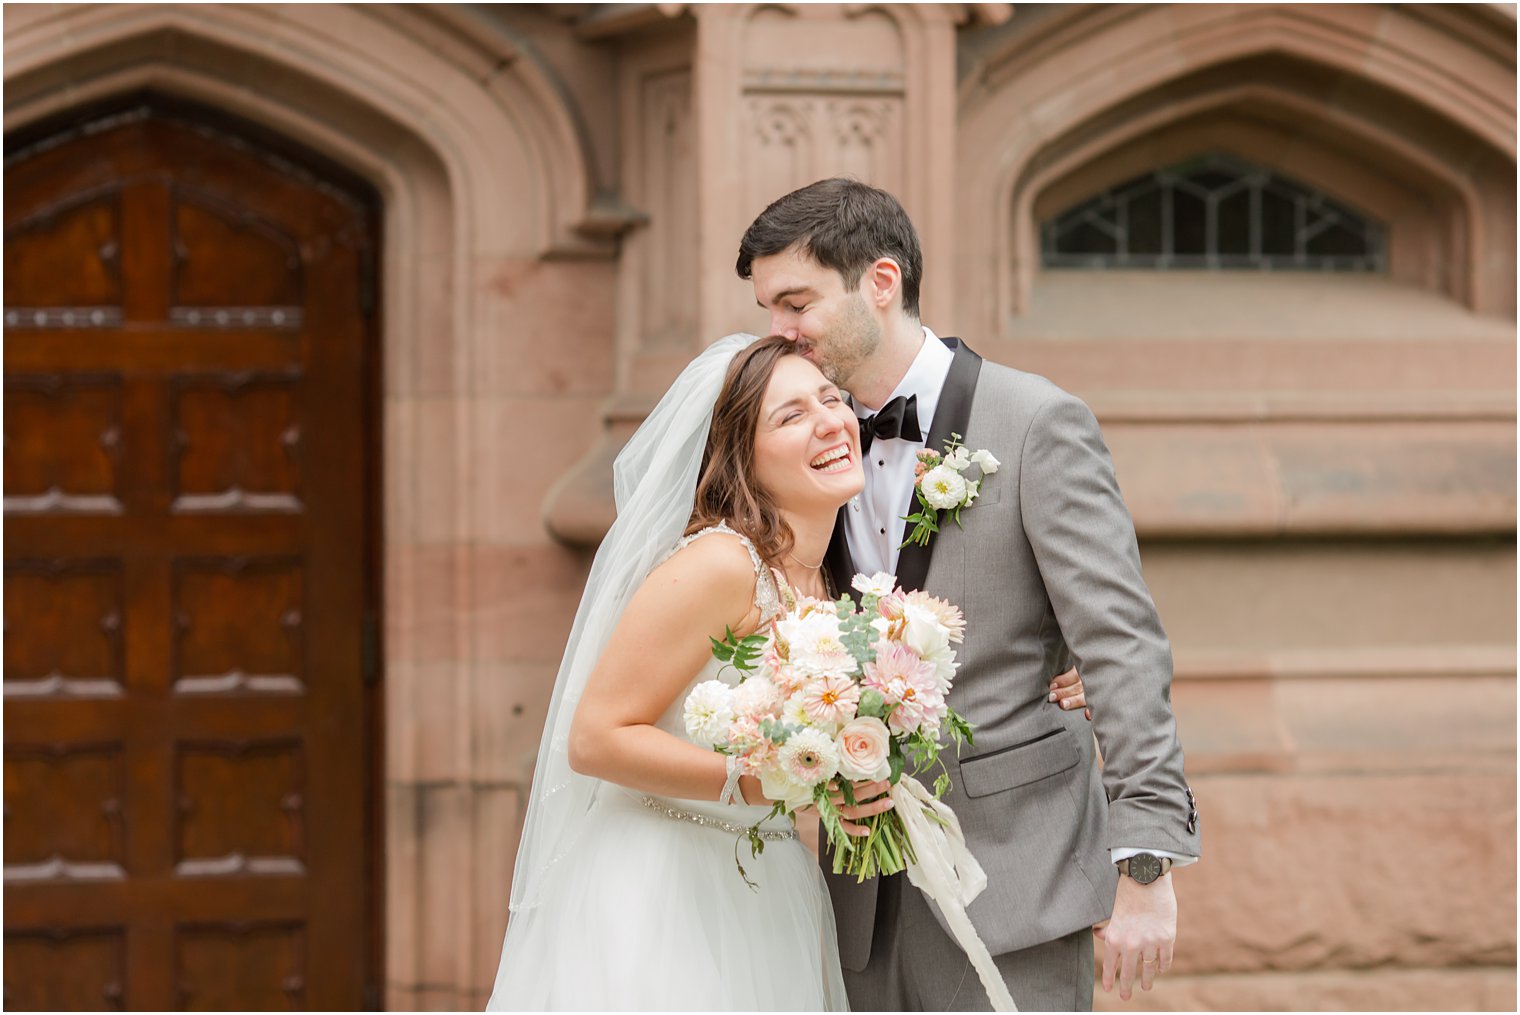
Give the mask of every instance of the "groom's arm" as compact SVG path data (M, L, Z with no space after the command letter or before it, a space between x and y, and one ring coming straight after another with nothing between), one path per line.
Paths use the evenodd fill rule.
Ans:
M1104 758L1103 778L1109 801L1109 846L1197 857L1199 840L1170 698L1172 663L1170 647L1142 575L1133 523L1121 496L1109 454L1092 412L1076 397L1058 390L1036 413L1025 436L1019 485L1024 526L1060 628L1075 657L1094 712L1094 727Z
M1094 416L1080 400L1061 391L1037 410L1025 438L1019 485L1024 526L1061 631L1076 660L1093 705L1095 730L1104 759L1103 779L1109 800L1110 847L1118 849L1142 848L1190 858L1199 854L1196 814L1183 774L1183 758L1170 701L1171 651L1143 578L1132 520L1120 494L1111 460ZM1169 873L1147 885L1120 877L1111 920L1096 931L1105 943L1102 980L1106 992L1118 981L1120 998L1129 1000L1133 982L1145 989L1172 963L1177 911Z

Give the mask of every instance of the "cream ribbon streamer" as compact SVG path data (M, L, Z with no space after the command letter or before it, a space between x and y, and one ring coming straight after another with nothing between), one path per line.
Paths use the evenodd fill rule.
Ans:
M995 1011L1017 1013L1018 1009L965 909L987 886L986 874L968 849L957 817L948 806L936 799L918 780L905 775L890 793L917 860L906 869L909 881L937 904L951 932L976 969Z

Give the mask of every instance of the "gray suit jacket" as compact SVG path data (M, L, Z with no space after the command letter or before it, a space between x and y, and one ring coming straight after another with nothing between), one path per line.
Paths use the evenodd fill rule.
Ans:
M938 450L953 431L969 449L989 449L1002 467L986 479L975 504L961 513L962 529L947 519L927 548L905 548L899 556L898 583L950 600L963 609L968 627L949 704L975 726L975 747L944 754L953 788L946 797L990 883L968 912L992 955L1047 942L1108 917L1118 881L1108 850L1129 845L1199 856L1199 835L1170 700L1171 652L1141 572L1134 530L1094 415L1080 400L1041 377L982 361L954 339L946 339L956 354L927 443ZM863 970L870 954L877 884L828 875L845 968ZM1094 714L1092 722L1047 703L1049 678L1077 664ZM828 559L840 587L848 587L849 565L841 523ZM1104 767L1096 765L1093 731L1103 749Z

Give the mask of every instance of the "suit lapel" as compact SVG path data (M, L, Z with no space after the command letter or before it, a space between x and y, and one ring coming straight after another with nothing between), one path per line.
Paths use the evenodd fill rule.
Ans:
M982 359L957 338L943 338L944 343L952 348L954 357L942 389L926 444L927 448L942 452L944 443L954 434L966 435ZM938 535L934 535L927 546L910 545L899 552L896 575L898 585L906 591L921 590L925 581ZM904 515L911 514L919 508L914 494L910 490Z
M854 575L854 566L848 547L846 530L848 505L840 507L825 558L825 563L833 582L836 596L847 594L859 604L859 593L850 585Z

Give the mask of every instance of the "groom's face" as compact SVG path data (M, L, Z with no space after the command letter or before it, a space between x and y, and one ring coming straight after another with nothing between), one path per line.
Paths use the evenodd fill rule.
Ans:
M865 296L866 279L854 288L847 287L840 273L817 263L794 247L777 254L756 258L751 265L751 278L758 304L770 314L770 333L782 335L796 343L802 355L816 366L831 382L847 390L855 373L881 345L883 330Z

